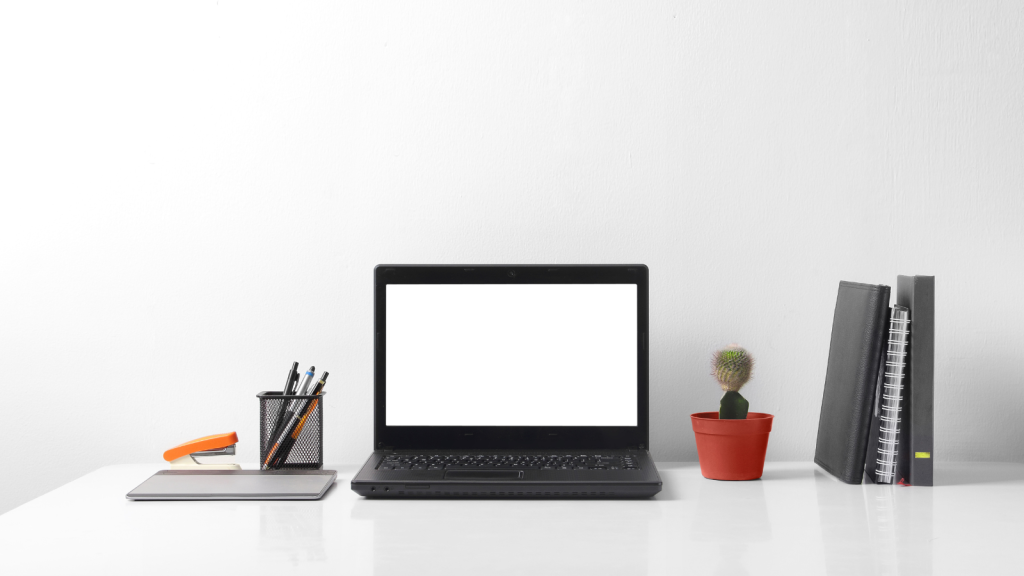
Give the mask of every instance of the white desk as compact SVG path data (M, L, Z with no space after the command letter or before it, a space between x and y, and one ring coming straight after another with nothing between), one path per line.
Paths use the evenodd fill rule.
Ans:
M843 485L807 463L769 463L761 482L719 482L702 479L696 464L659 464L665 488L655 499L638 501L448 500L371 501L356 496L348 487L355 467L340 466L337 483L320 502L129 502L123 496L161 466L131 465L104 467L0 517L0 572L7 574L234 574L475 574L941 574L1020 573L1019 553L1024 539L1024 464L936 465L940 487L918 488Z

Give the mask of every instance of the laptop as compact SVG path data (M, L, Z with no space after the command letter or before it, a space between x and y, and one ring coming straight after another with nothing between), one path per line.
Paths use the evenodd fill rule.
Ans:
M648 312L648 268L643 265L379 265L374 269L375 331L374 451L350 484L355 493L371 498L645 498L660 492L662 483L649 451Z

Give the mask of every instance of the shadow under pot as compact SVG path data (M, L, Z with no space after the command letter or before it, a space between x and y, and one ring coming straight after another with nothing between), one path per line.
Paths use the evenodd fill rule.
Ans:
M705 478L720 480L751 480L758 479L762 476L769 435L774 415L749 411L746 419L732 419L720 420L717 412L700 412L691 415L691 421L695 436L701 472Z

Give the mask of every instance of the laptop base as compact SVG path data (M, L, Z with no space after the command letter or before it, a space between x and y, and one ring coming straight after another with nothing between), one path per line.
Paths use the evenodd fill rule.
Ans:
M601 452L633 455L640 465L638 470L453 470L383 470L379 468L387 456L402 453L390 451L375 451L350 483L352 490L367 498L443 498L454 499L477 498L500 499L585 499L648 498L660 492L663 484L647 451L605 451ZM488 449L487 454L499 453Z

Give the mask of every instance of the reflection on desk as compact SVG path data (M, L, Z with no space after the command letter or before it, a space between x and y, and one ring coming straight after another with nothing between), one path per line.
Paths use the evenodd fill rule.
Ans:
M1024 464L938 464L934 489L842 484L809 463L767 463L762 481L722 482L703 479L696 464L659 464L665 490L652 500L363 500L347 488L356 467L338 467L338 482L321 501L129 502L123 495L160 467L154 464L104 467L0 517L5 574L179 574L190 565L203 573L221 570L236 574L282 574L297 568L351 574L512 574L537 573L646 574L923 574L1008 573L1018 566L1013 555L1024 532L1024 523L1015 511L1024 503Z

